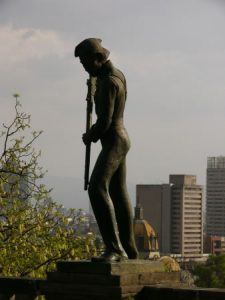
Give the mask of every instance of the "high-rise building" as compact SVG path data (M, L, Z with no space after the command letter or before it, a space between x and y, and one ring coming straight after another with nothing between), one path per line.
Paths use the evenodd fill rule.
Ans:
M159 246L160 252L165 253L170 253L179 254L184 257L194 257L201 256L203 252L203 221L202 202L203 190L202 186L196 184L196 176L190 175L170 175L169 184L155 185L137 185L136 190L136 203L143 207L144 218L153 226L158 236Z
M206 231L207 235L216 236L225 236L225 156L221 156L217 157L208 157L207 164L207 179L206 206Z
M203 252L203 205L202 207L203 199L203 190L202 186L196 184L196 176L192 175L170 175L171 193L171 252L174 253L180 254L184 257L192 257L201 256Z
M170 233L171 223L170 225L171 220L170 213L171 209L170 204L171 203L170 196L170 184L158 184L154 185L150 184L145 184L143 185L136 185L136 205L143 207L143 217L154 229L158 237L160 252L165 253L170 253L170 239L171 241Z

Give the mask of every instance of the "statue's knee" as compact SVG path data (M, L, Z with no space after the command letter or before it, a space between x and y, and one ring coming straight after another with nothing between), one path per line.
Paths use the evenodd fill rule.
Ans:
M94 182L90 182L88 189L88 193L91 200L92 199L101 196L99 197L104 197L106 195L107 191L107 189L106 184L102 184L101 182L92 181Z
M88 192L90 199L93 198L94 194L95 196L96 189L95 185L92 184L94 183L90 183L88 188Z
M96 196L99 192L100 188L99 189L99 184L95 181L91 181L88 188L88 193L90 197Z

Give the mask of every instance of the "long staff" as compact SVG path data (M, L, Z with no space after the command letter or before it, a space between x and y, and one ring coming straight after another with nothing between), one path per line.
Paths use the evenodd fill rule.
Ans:
M86 99L87 103L86 110L86 133L89 131L92 125L92 118L93 102L95 89L94 78L90 76L88 80L87 81L88 90ZM88 190L89 178L90 158L91 152L91 142L86 145L85 159L85 163L84 182L84 190Z

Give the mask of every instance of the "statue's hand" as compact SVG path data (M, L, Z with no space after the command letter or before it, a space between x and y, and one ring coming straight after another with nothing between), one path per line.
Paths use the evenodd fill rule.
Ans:
M85 133L82 135L82 139L85 145L87 145L91 143L91 138L90 133Z

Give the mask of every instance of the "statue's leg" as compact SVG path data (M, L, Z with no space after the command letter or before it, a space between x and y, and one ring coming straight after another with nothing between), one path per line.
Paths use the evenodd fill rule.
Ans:
M120 254L124 254L124 252L119 239L117 227L114 207L109 193L109 184L112 177L119 165L122 158L111 148L105 149L103 148L97 160L93 171L91 177L88 191L90 200L95 216L97 222L104 242L106 247L106 252L114 252Z
M126 181L126 163L124 158L119 167L114 174L111 181L110 186L110 194L114 205L119 233L120 240L125 251L130 259L136 259L138 256L138 252L136 246L134 237L133 224L133 216L131 204L127 190Z

